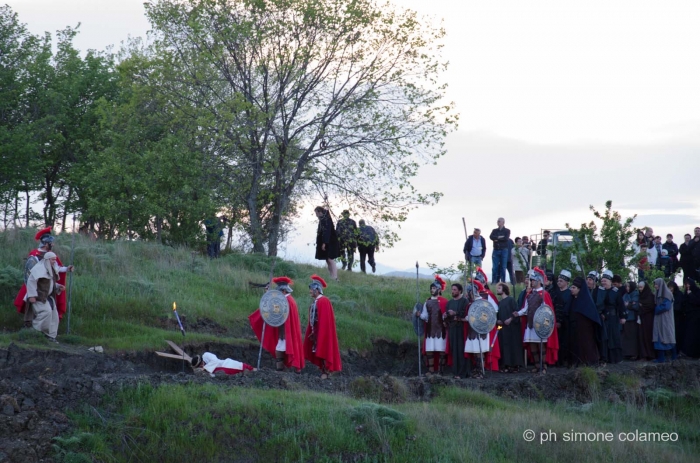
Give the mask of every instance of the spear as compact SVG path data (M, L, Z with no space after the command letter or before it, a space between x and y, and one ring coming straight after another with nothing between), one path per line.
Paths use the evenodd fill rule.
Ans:
M73 214L73 222L72 237L71 250L70 265L69 282L67 302L68 307L67 316L67 327L66 334L70 334L70 319L72 304L71 305L72 297L72 285L74 253L75 235L75 214Z

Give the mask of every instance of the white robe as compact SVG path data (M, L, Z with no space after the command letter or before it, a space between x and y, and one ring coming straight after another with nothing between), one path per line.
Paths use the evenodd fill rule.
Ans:
M534 343L547 342L547 339L543 339L538 336L534 328L530 328L526 326L523 338L523 343ZM519 316L523 316L527 314L528 306L527 299L525 299L525 303L523 308L518 313ZM544 291L544 288L538 288L534 291Z
M223 360L219 359L214 353L206 352L202 355L202 359L205 364L203 368L210 373L211 377L215 375L213 374L218 371L222 371L230 375L240 373L245 370L252 370L252 367L239 361L233 360L228 358Z

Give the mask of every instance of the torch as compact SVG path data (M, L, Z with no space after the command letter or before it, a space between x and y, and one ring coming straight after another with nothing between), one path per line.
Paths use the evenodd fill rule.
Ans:
M497 327L497 332L496 332L493 340L490 347L490 350L492 350L494 346L496 341L498 338L498 330L499 332L502 328L501 324L500 326L499 324Z
M179 316L177 312L177 309L176 302L173 302L173 307L172 309L175 315L180 329L184 338L185 335L185 331L182 324Z

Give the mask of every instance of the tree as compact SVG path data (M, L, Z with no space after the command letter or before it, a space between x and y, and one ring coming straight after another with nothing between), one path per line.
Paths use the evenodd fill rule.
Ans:
M232 192L231 202L243 204L254 251L276 255L285 220L296 202L319 195L325 199L332 195L368 218L384 222L402 222L413 206L437 202L440 193L420 194L411 183L422 163L435 162L444 152L444 138L457 122L453 104L442 102L446 86L439 83L440 74L447 66L439 58L444 31L417 17L416 13L371 0L163 0L145 5L153 30L160 71L149 76L181 115L195 121L209 139L208 146Z

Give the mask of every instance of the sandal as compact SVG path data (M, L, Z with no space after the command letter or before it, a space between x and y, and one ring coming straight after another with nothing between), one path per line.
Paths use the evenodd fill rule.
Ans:
M512 371L507 367L503 368L501 371L504 373L509 373Z

